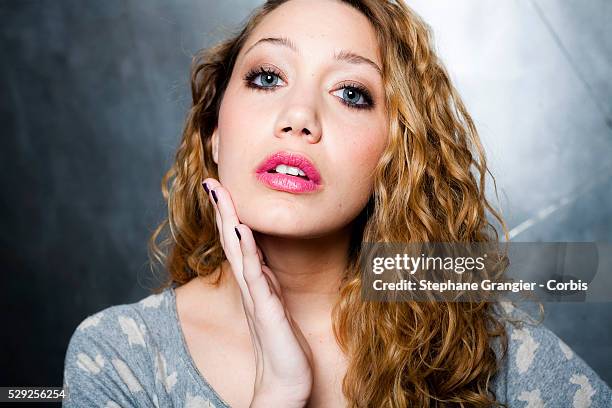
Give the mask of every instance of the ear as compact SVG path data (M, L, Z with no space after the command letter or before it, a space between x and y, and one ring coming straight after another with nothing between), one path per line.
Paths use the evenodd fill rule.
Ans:
M219 143L218 132L218 128L215 128L211 138L212 144L212 151L213 159L216 164L218 164L218 147Z

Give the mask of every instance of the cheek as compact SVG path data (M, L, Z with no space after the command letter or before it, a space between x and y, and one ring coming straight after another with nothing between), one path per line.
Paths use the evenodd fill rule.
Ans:
M338 197L347 205L350 200L356 208L365 205L373 189L373 173L386 144L386 134L383 128L363 127L358 131L354 129L350 141L337 146L333 149L337 157L341 158L333 168L338 177L334 177L334 187L339 192Z
M223 169L227 175L238 170L243 171L243 167L248 163L243 159L252 157L253 148L259 144L257 140L257 135L262 134L261 126L263 126L261 116L253 106L253 103L244 92L235 88L238 86L232 85L226 91L220 107L218 122L219 138L219 162L220 174Z
M367 184L371 183L372 174L384 149L386 141L386 132L383 126L369 126L362 122L360 126L354 124L351 128L345 127L341 135L350 135L350 138L345 138L346 142L336 148L342 167L350 170L342 173L353 182L361 184Z
M253 123L256 123L252 110L247 107L241 98L237 97L228 89L220 107L218 124L219 140L218 164L219 182L237 199L247 194L244 190L249 185L245 181L245 177L250 174L250 161L243 159L252 157L253 148L257 143L255 139L256 129L253 128Z
M220 147L227 149L224 145L236 144L236 139L243 139L240 141L245 141L249 140L247 132L252 131L252 124L255 117L252 109L245 102L245 98L240 98L233 90L228 88L220 107L218 122L219 133L222 134Z

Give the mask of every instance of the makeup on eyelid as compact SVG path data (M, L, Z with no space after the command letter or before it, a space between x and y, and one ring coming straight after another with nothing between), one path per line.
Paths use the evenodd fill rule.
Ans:
M361 96L359 100L363 99L366 103L352 103L341 97L337 98L346 106L353 109L361 109L370 110L374 108L375 104L372 96L365 86L353 81L348 81L344 81L334 92L344 89L344 95L348 90ZM266 75L269 77L276 77L282 80L282 75L275 70L264 66L259 66L259 68L249 70L243 79L247 87L256 90L260 90L268 92L280 87L275 85L271 86L265 86L253 84L253 81L262 75Z

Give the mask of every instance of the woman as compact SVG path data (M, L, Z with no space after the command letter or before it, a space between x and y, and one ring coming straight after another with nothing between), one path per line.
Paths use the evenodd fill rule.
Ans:
M401 1L274 0L258 8L238 35L197 56L192 73L192 104L173 168L165 176L162 185L170 215L151 238L152 253L169 271L168 281L157 293L131 305L116 305L87 318L74 332L66 355L65 382L71 394L66 406L319 407L493 406L603 406L611 401L610 389L584 362L546 328L509 325L492 303L373 303L360 300L361 281L356 264L361 242L453 242L498 240L485 215L487 209L504 225L482 194L487 167L476 130L431 45L427 26ZM167 234L161 248L155 243L163 231Z

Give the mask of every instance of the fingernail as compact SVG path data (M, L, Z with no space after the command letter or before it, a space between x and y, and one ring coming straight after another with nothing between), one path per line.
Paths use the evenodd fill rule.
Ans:
M235 226L235 231L237 236L239 240L241 240L241 236L237 228Z
M209 193L209 189L206 182L202 182L202 184L207 194Z
M211 190L212 195L215 202L216 204L218 201L218 199L216 194L214 190L215 189Z

